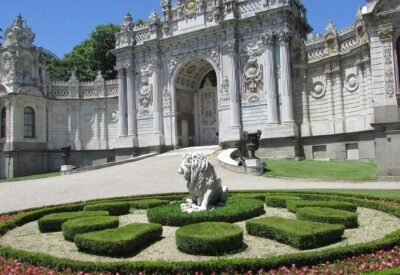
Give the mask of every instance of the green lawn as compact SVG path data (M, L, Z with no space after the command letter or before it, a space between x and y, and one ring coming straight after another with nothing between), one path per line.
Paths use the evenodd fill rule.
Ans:
M323 161L305 160L301 161L289 160L265 160L267 167L267 171L262 175L267 176L289 177L300 178L329 179L336 179L360 181L369 181L377 179L377 166L373 163L369 163L353 161Z
M0 179L0 183L5 182L12 182L28 180L32 180L46 178L59 176L62 174L59 172L51 172L53 173L38 174L29 176L19 177L8 179Z

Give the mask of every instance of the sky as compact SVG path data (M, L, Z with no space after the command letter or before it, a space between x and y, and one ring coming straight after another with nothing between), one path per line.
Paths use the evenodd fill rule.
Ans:
M35 45L46 48L60 57L71 50L76 45L87 38L88 34L99 24L113 23L117 24L121 23L125 14L129 11L135 19L141 18L147 19L151 11L155 9L160 13L160 0L0 0L0 11L2 11L0 18L0 28L4 30L11 25L16 16L20 13L36 35ZM355 18L357 7L366 3L366 0L302 0L308 11L308 19L315 32L323 33L329 20L333 20L337 28L342 28L352 23Z

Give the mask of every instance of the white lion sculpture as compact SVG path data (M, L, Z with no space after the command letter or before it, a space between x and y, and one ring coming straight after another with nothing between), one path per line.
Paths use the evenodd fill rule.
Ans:
M191 154L186 154L179 168L178 173L183 175L187 182L187 186L189 193L189 198L187 199L187 203L182 204L181 207L182 211L190 213L200 211L204 211L215 208L217 206L223 206L228 198L228 188L224 186L221 186L221 181L216 174L214 168L205 155L201 153L193 153Z

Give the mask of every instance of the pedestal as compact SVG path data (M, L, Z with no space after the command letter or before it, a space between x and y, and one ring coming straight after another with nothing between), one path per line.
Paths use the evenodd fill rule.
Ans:
M259 159L249 159L245 161L246 169L247 169L247 173L254 176L260 176L263 174L264 170L264 166L263 162Z

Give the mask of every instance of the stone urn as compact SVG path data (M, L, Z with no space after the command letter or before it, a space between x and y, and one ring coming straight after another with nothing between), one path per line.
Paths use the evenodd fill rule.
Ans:
M255 156L255 152L259 149L259 143L262 132L259 129L257 132L253 133L244 132L245 142L246 140L246 145L248 149L251 153L251 158L254 159L259 159Z

